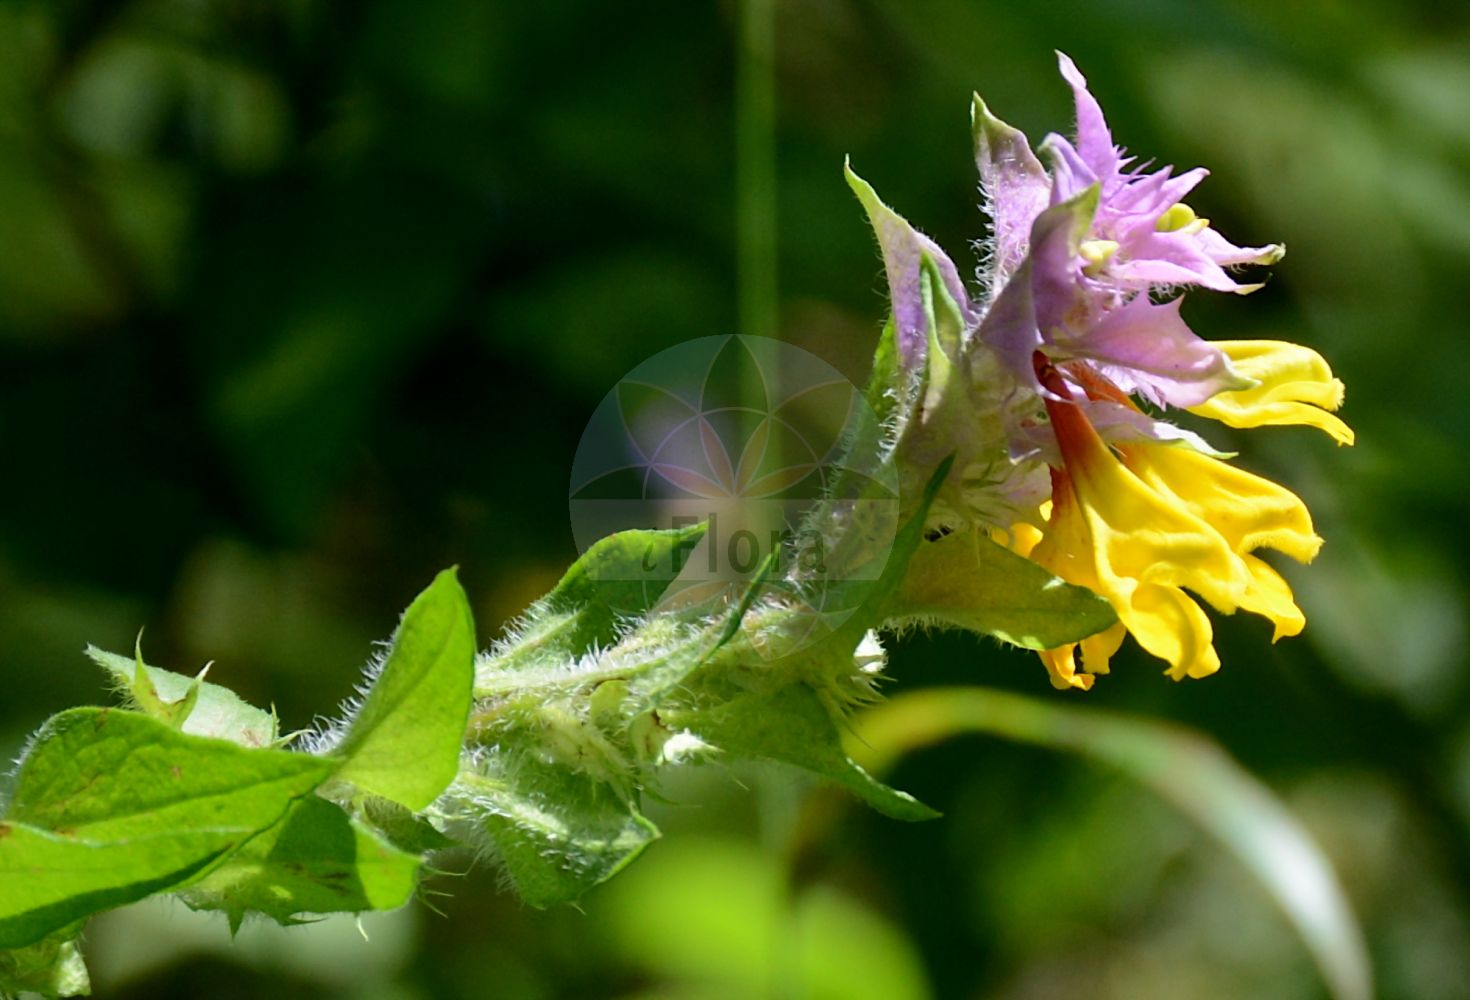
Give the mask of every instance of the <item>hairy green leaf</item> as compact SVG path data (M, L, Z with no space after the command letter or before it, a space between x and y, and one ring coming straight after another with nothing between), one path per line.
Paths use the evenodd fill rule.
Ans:
M765 759L793 765L843 786L886 815L908 821L933 819L939 814L910 795L879 782L847 755L833 714L813 689L797 682L772 692L735 698L711 710L696 712L669 712L663 721L673 729L687 729L704 741L731 755Z
M1048 649L1087 637L1116 623L1116 614L1105 600L1087 588L1067 584L1037 564L1005 548L975 530L957 532L921 544L913 555L903 584L885 610L888 618L898 624L918 623L946 625L985 634L1029 649Z
M924 526L930 507L949 474L954 456L945 456L930 474L913 513L897 532L880 571L873 577L834 581L827 589L828 606L848 609L848 616L822 644L829 649L844 647L846 653L855 648L865 633L881 621L883 612L909 572L910 559L923 542Z
M377 796L367 796L359 803L357 817L399 850L421 856L431 852L456 846L456 842L443 834L426 819L391 801Z
M67 711L49 720L21 764L10 809L0 828L0 947L24 947L88 915L183 885L285 814L292 801L310 792L329 776L334 763L305 755L267 749L247 749L228 742L184 734L157 720L122 710L84 708Z
M776 553L772 552L765 560L747 586L739 602L726 613L717 633L710 635L708 630L694 635L682 645L672 645L663 655L650 658L627 677L624 710L631 716L637 716L654 708L671 692L679 687L739 634L743 621L753 605L765 590L776 564Z
M299 799L280 822L256 837L181 895L192 908L224 911L235 931L247 913L260 912L285 925L299 922L298 915L395 909L412 896L422 858L394 847L336 805L318 796Z
M705 534L708 526L702 523L675 530L626 530L596 541L569 569L554 589L531 608L513 643L482 659L479 667L484 678L514 671L549 667L558 668L589 650L616 641L620 622L649 611L683 568L686 559Z
M472 699L475 646L474 627L468 602L453 570L446 570L410 605L394 635L387 658L337 750L343 759L338 777L414 810L425 808L449 785L458 769L459 755Z
M686 558L706 534L707 526L704 522L673 530L631 530L619 532L595 542L572 566L544 601L553 611L576 611L579 625L574 636L567 637L578 651L592 644L613 639L618 619L650 610L681 571Z
M659 836L659 830L609 784L578 773L566 767L525 760L510 770L514 778L463 773L453 793L472 803L480 830L520 897L529 904L541 908L573 901L626 866Z
M901 408L897 388L902 386L902 361L898 347L895 321L891 312L882 330L875 350L872 369L868 382L864 389L864 399L880 422L886 422ZM859 446L865 445L871 450L878 451L878 441L858 441Z
M260 747L273 745L278 737L278 722L274 714L252 706L226 687L151 666L143 666L147 683L141 692L136 659L114 654L89 645L85 651L87 656L109 673L118 689L126 694L130 702L148 714L158 716L159 708L149 711L147 686L151 685L152 695L164 706L185 706L192 690L196 692L193 707L183 716L182 731L195 735L222 738L245 746Z
M142 658L140 633L135 645L133 674L130 694L138 709L147 715L165 722L176 729L180 729L197 704L200 688L207 666L189 683L182 696L173 700L167 700L160 695Z
M727 687L710 698L660 709L660 724L672 731L686 730L699 739L727 754L771 760L793 765L844 786L887 815L906 820L931 819L938 814L909 795L878 782L844 753L838 727L842 706L829 704L808 681L811 677L830 683L851 673L853 651L896 591L909 568L910 556L922 542L924 524L931 503L950 472L952 459L944 458L930 476L913 514L897 533L883 569L875 578L842 584L855 613L819 643L793 653L790 670L804 666L788 685L733 693Z

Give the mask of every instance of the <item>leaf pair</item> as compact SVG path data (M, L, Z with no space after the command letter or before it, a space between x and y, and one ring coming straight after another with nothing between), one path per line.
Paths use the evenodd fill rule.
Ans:
M272 749L252 749L177 732L166 723L127 711L81 707L59 714L46 724L21 766L8 815L0 826L0 875L7 889L0 899L0 949L28 946L94 913L185 885L283 817L294 801L316 789L335 769L330 760Z
M179 891L193 907L223 910L235 928L250 911L290 924L298 915L397 908L414 893L425 847L448 843L411 817L441 794L457 772L473 673L474 635L468 605L452 571L445 572L409 607L374 683L331 753L316 755L279 749L274 715L249 705L226 688L94 649L88 654L111 673L137 710L80 708L61 713L42 726L20 765L0 839L0 992L25 989L67 996L85 989L86 976L71 940L89 915L156 894ZM328 784L347 791L348 807L314 794Z

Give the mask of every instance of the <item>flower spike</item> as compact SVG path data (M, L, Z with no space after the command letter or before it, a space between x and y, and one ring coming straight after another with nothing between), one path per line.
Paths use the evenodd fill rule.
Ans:
M849 180L868 211L882 246L900 345L945 391L921 395L925 446L897 454L927 462L953 442L959 487L941 492L945 529L970 528L997 539L1065 581L1094 590L1112 606L1119 622L1090 637L1040 652L1057 687L1089 689L1129 633L1176 678L1208 676L1220 666L1204 604L1225 615L1241 609L1270 619L1276 639L1300 633L1306 621L1285 580L1259 554L1268 548L1305 563L1321 548L1305 505L1291 491L1238 468L1195 433L1166 419L1171 407L1239 428L1284 424L1314 425L1348 445L1353 433L1334 413L1342 402L1343 386L1316 351L1278 341L1205 341L1184 322L1182 288L1244 293L1261 286L1237 281L1230 269L1281 260L1282 246L1241 247L1228 241L1183 200L1207 177L1207 170L1140 167L1115 141L1105 116L1074 61L1058 52L1059 72L1072 91L1076 112L1075 136L1048 135L1036 148L975 96L971 122L981 191L991 222L980 302L966 298L953 263L849 172ZM964 407L952 383L969 380ZM949 334L936 338L940 313L947 318Z

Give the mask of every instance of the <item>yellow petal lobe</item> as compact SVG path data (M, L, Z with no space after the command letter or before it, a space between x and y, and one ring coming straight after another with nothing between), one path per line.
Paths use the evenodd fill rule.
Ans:
M1317 427L1330 435L1341 445L1351 445L1355 438L1353 431L1340 419L1331 413L1343 404L1344 384L1334 377L1328 364L1317 352L1288 342L1258 340L1215 342L1240 374L1260 383L1253 388L1222 392L1196 407L1189 407L1190 412L1239 428L1250 428L1267 425L1307 425Z

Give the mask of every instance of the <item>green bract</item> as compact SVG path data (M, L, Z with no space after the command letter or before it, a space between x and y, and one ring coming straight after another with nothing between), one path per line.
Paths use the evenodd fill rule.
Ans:
M251 706L232 691L222 686L143 664L140 656L129 658L88 646L85 654L110 674L125 703L147 714L162 718L188 734L221 738L250 747L271 746L278 738L278 721L273 713ZM192 699L187 712L176 711L175 706L182 708Z
M428 806L455 777L464 722L469 711L475 641L472 616L465 596L452 570L446 570L409 606L392 640L387 657L335 751L343 759L337 777L413 810Z
M248 842L181 895L192 908L225 911L234 930L248 913L258 912L285 924L297 922L297 915L396 908L408 900L415 890L421 856L398 849L365 824L325 799L309 795L293 803L283 819Z

